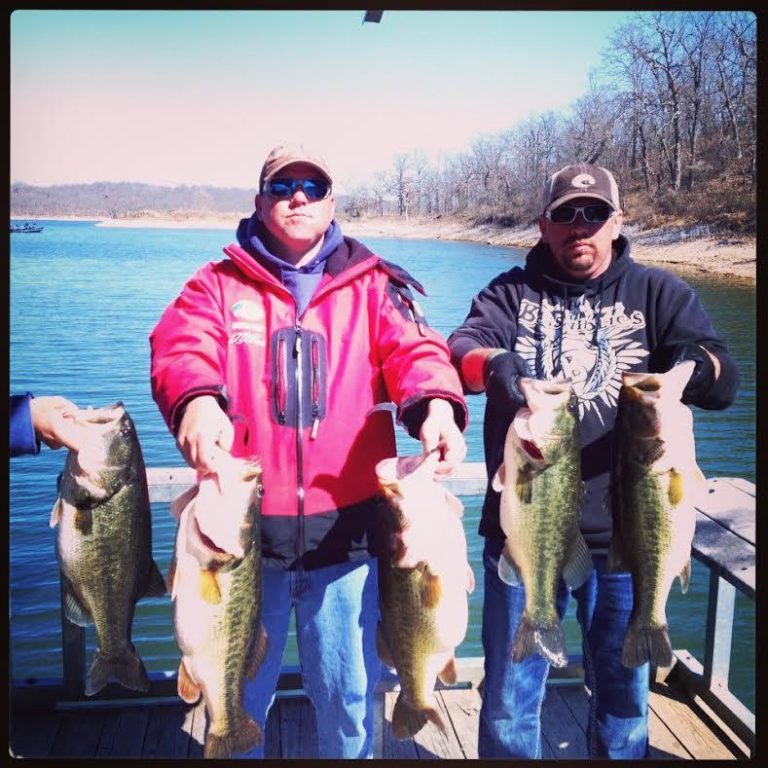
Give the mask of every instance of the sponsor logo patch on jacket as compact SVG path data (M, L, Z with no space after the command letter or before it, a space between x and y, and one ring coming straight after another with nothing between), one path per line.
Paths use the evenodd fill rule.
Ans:
M265 313L261 304L250 300L240 300L231 306L231 311L235 319L233 320L229 337L229 344L251 344L265 347Z

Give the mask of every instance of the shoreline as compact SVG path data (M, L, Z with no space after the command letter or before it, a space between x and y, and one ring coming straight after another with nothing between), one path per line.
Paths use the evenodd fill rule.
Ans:
M756 240L755 236L721 237L703 237L680 230L640 230L628 224L624 229L632 244L632 255L639 263L666 265L682 272L717 275L729 280L756 284ZM514 229L492 224L474 225L459 218L414 218L406 220L392 215L374 218L338 219L344 234L363 240L367 237L449 240L464 241L496 246L529 249L538 241L538 227ZM238 221L250 213L215 214L191 212L187 214L147 214L140 217L121 219L69 216L29 217L11 217L20 220L36 221L42 219L62 221L77 221L94 222L96 226L128 228L203 228L228 230L233 238Z

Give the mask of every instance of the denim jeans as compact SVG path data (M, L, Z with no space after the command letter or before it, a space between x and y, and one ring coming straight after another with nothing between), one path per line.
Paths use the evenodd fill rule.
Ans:
M244 692L244 708L260 724L263 734L269 708L272 703L287 640L291 613L295 607L297 643L304 689L315 708L318 734L318 758L359 758L372 757L373 727L373 694L381 669L376 650L375 638L378 619L378 592L377 559L338 564L307 571L264 568L262 621L268 637L267 655L253 680L246 680ZM264 744L234 757L259 758L264 756Z
M571 592L577 601L577 618L581 627L585 683L592 692L587 737L589 756L596 758L645 758L648 750L648 717L649 663L631 670L621 664L621 652L633 602L631 576L627 573L606 573L606 555L593 555L594 568L585 584ZM538 653L516 664L511 661L511 647L525 604L524 587L510 587L497 577L497 563L503 542L487 538L483 554L485 594L483 608L482 639L485 657L485 677L480 717L478 750L480 758L542 758L540 717L549 665ZM566 612L571 591L561 579L556 600L558 613L562 619Z

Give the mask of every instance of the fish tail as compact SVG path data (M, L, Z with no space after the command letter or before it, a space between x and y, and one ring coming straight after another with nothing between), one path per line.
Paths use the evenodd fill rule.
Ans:
M567 667L568 659L564 635L560 623L556 618L545 624L536 624L524 613L518 628L513 645L512 656L513 662L518 663L537 652L551 665L557 667Z
M673 660L673 655L667 626L663 625L655 627L641 626L631 624L628 629L623 648L622 657L622 663L629 668L636 668L649 661L656 667L667 667L671 665Z
M204 759L227 759L235 752L245 752L262 743L262 734L260 726L251 717L244 717L237 726L228 732L221 734L212 733L210 728L205 740Z
M149 682L147 672L141 659L133 649L128 647L123 649L115 655L105 656L98 649L85 680L85 694L91 696L97 693L105 687L110 678L114 678L127 689L145 692L149 690Z
M402 692L398 696L395 704L392 717L392 734L400 741L416 734L430 721L445 733L446 727L438 710L434 706L429 706L418 709L414 709L408 705Z

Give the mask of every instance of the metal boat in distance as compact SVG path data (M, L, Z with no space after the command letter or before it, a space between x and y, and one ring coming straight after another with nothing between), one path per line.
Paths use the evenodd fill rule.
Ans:
M10 223L10 233L37 233L42 232L44 226L28 223L30 222L25 222L23 225Z

